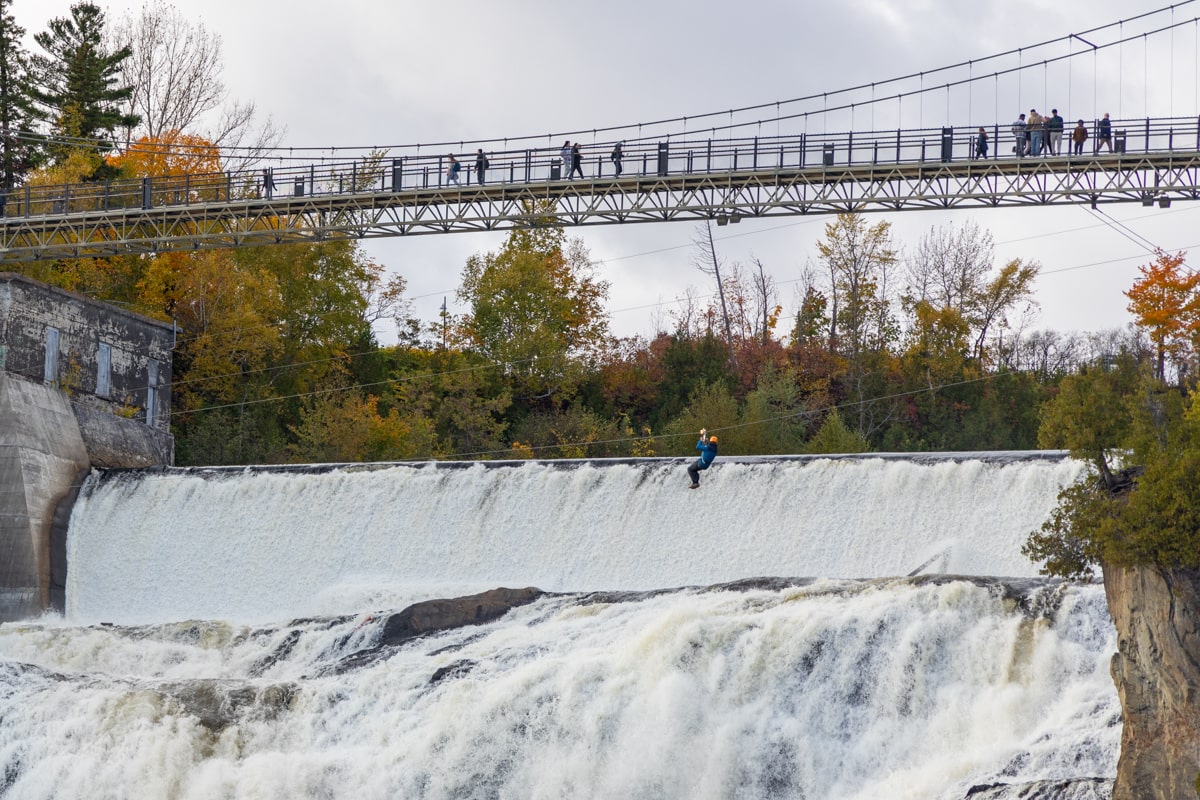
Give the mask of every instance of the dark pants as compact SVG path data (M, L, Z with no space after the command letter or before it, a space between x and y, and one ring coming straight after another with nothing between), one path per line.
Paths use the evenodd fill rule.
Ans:
M690 465L687 470L693 484L699 483L699 472L708 468L708 466L704 464L702 460L699 459L691 465Z

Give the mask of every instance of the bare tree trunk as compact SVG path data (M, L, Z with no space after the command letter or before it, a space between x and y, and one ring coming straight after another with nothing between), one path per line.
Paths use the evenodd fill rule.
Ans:
M755 258L754 262L759 272L755 280L756 300L759 304L762 317L761 343L765 345L770 341L771 315L773 308L772 302L775 291L773 280L765 274L765 270L760 259Z
M733 341L731 327L720 269L721 263L715 249L715 241L712 234L711 221L706 221L705 227L701 231L701 237L696 243L706 251L703 258L703 263L696 264L701 270L714 275L716 280L721 307L729 355L729 361L736 370L737 363Z

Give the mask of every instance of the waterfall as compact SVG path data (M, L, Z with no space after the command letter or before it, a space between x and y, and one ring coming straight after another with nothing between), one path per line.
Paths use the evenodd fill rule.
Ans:
M720 459L690 491L682 460L335 465L100 472L88 479L69 523L67 613L0 626L0 796L25 800L168 797L177 800L558 798L888 800L1102 800L1110 796L1120 744L1120 707L1107 667L1117 644L1101 586L1040 578L1019 550L1083 467L1061 453ZM498 587L537 587L505 613L485 614L479 598L461 600L465 624L427 625L410 604Z
M136 623L198 618L266 620L301 614L353 613L365 601L397 605L432 594L463 593L499 585L536 586L548 591L633 590L710 584L760 576L869 578L929 572L1017 577L1037 574L1019 550L1027 535L1046 519L1061 486L1076 479L1081 467L1060 454L884 458L722 459L705 474L700 490L689 491L682 461L543 462L461 465L383 465L366 468L193 470L101 474L86 485L71 519L68 547L67 609L72 619Z

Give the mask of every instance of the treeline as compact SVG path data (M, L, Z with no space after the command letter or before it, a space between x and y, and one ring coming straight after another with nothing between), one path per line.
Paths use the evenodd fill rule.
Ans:
M783 317L779 291L763 264L726 264L709 227L698 228L693 258L708 286L669 308L650 337L616 338L610 333L605 305L609 291L582 241L526 208L532 226L513 231L498 250L473 256L464 266L459 294L466 314L432 320L413 319L403 284L349 241L47 262L22 267L33 277L175 323L180 331L174 364L173 426L181 465L448 458L596 457L690 453L699 427L720 433L723 454L1019 449L1038 447L1039 413L1064 376L1122 355L1153 360L1154 349L1140 330L1085 337L1028 331L1038 265L1018 260L997 266L990 235L973 225L933 229L902 258L887 223L852 214L832 218L798 285L793 316ZM277 131L254 123L253 105L224 103L219 39L160 2L110 26L96 5L80 3L34 38L43 52L26 54L7 0L0 0L0 158L5 186L212 171L266 156ZM399 344L381 348L374 332L388 319L397 326Z

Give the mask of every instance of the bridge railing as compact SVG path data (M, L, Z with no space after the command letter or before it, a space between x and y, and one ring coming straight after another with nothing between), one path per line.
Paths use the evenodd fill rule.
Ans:
M321 162L217 173L175 175L74 184L23 186L0 195L0 215L13 218L154 209L159 207L243 204L248 206L279 200L370 193L445 191L480 185L475 153L453 154L462 166L457 174L450 172L450 153ZM687 175L818 170L847 166L894 165L964 161L974 157L979 126L815 133L718 139L683 135L658 142L632 141L622 145L621 180ZM1178 117L1111 120L1111 147L1099 152L1100 156L1200 150L1200 117ZM557 147L486 150L488 165L482 176L485 185L519 186L571 180L572 164ZM581 145L580 171L584 181L611 181L617 178L617 165L611 157L614 142ZM1088 137L1081 157L1072 154L1071 139L1076 122L1066 121L1057 157L1043 152L1043 158L1094 158L1101 143L1099 120L1085 121ZM988 160L1016 159L1011 123L984 125L988 140Z

